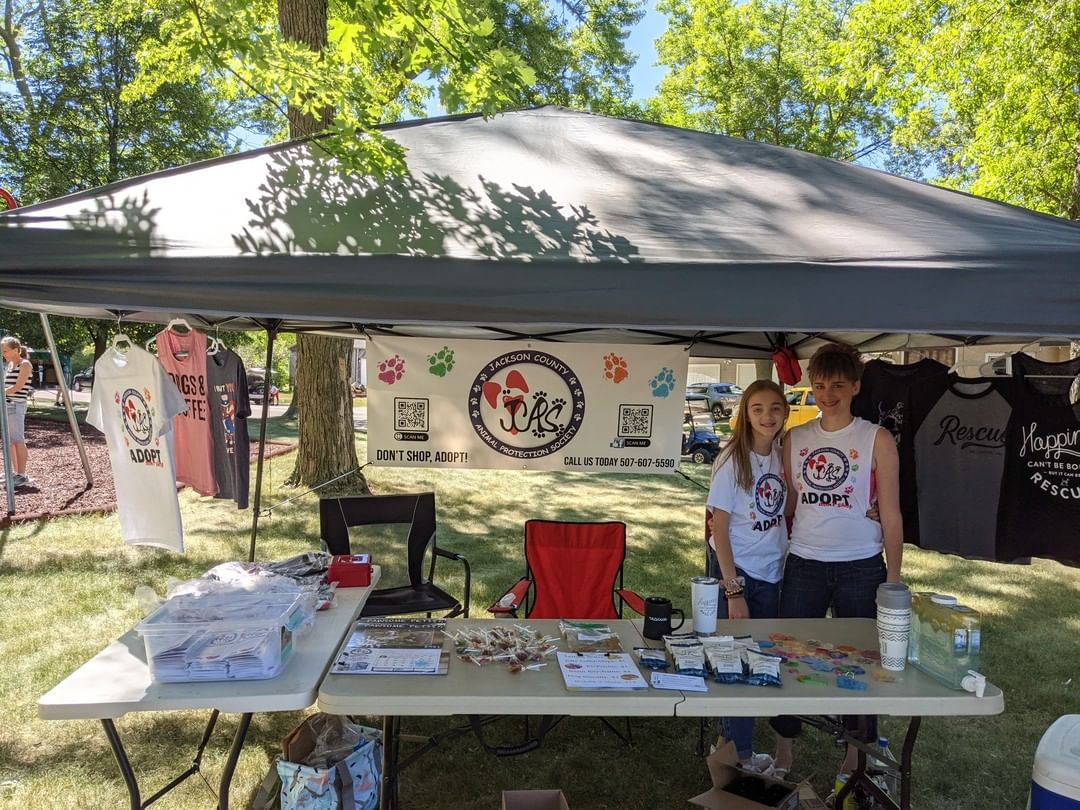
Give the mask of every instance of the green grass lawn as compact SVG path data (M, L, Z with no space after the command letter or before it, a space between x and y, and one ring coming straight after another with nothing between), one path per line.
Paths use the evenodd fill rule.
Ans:
M188 578L223 560L246 558L250 516L219 502L181 493L188 554L122 546L116 516L64 518L0 531L0 599L9 609L0 638L0 698L9 715L0 726L0 808L127 807L127 793L99 723L95 721L45 722L37 719L36 699L140 618L132 593L142 583L163 591L169 577ZM915 804L921 810L1023 808L1035 746L1047 726L1061 714L1078 711L1076 638L1080 631L1080 571L1040 560L1028 567L964 561L907 547L904 574L912 589L949 592L983 613L983 671L1006 692L1006 713L995 718L927 718L915 752ZM438 498L439 544L467 555L473 566L474 617L522 573L521 533L526 518L624 520L628 525L627 586L645 594L668 594L681 607L688 601L689 578L702 570L702 489L678 477L367 468L375 493L435 489ZM486 756L471 737L462 737L430 754L403 774L403 806L411 808L497 808L502 788L562 787L572 808L678 808L709 784L704 764L694 757L698 721L667 719L634 721L635 746L628 748L593 719L562 722L538 752L504 761ZM187 766L206 722L203 713L133 714L117 721L146 796ZM318 546L317 502L310 494L261 521L259 559L281 558ZM256 716L234 780L233 806L246 806L286 733L303 715L295 713ZM809 729L797 744L796 776L809 778L824 796L841 757L832 741ZM154 806L162 808L209 808L215 803L209 786L196 776ZM204 760L204 774L215 789L236 717L226 716ZM280 484L292 469L292 455L267 461L269 482L263 502L273 503L296 494ZM387 565L387 582L402 576L393 548L374 546L375 559ZM404 731L435 731L447 727L446 719L408 720ZM883 728L897 751L906 721L883 718ZM463 586L456 565L440 567L451 592ZM271 436L295 437L294 426L275 421ZM706 467L684 467L699 483L708 480ZM769 750L767 729L759 728L758 750ZM362 436L357 444L363 460L367 446Z

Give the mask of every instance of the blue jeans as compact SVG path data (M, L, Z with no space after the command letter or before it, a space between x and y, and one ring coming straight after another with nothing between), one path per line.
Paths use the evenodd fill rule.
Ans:
M748 576L738 565L735 572L746 579L744 598L751 618L777 618L780 599L780 583L771 583ZM734 742L740 759L747 759L753 754L753 740L754 718L748 717L722 718L723 735L726 740ZM715 559L715 553L710 553L707 569L710 575L722 577ZM726 619L728 615L726 599L720 598L718 606L718 619Z
M834 618L876 618L876 589L886 578L886 565L880 554L868 558L842 562L823 562L805 559L790 553L786 559L780 599L779 616L783 618L824 618L830 608ZM860 737L867 741L876 740L876 717L845 717L845 726L851 729L861 728ZM782 737L796 737L800 732L802 723L793 717L776 717L769 722Z

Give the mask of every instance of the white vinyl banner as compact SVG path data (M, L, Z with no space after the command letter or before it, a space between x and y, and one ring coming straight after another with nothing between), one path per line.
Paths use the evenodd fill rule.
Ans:
M368 340L368 458L378 465L394 466L670 473L679 465L688 355L682 346L593 345L528 341L455 340L376 337Z

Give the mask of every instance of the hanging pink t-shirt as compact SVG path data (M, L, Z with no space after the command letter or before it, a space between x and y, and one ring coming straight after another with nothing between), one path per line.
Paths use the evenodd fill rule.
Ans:
M213 496L219 491L213 472L213 461L207 377L207 341L205 335L196 330L183 334L167 328L156 336L159 359L187 402L187 412L174 417L176 480L189 485L197 492L206 496Z

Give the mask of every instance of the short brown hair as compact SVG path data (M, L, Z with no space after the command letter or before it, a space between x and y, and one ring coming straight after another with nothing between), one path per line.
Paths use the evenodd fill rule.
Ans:
M810 359L808 367L808 376L810 380L824 380L839 377L856 383L860 380L864 366L859 351L853 347L839 343L830 343L820 347Z

